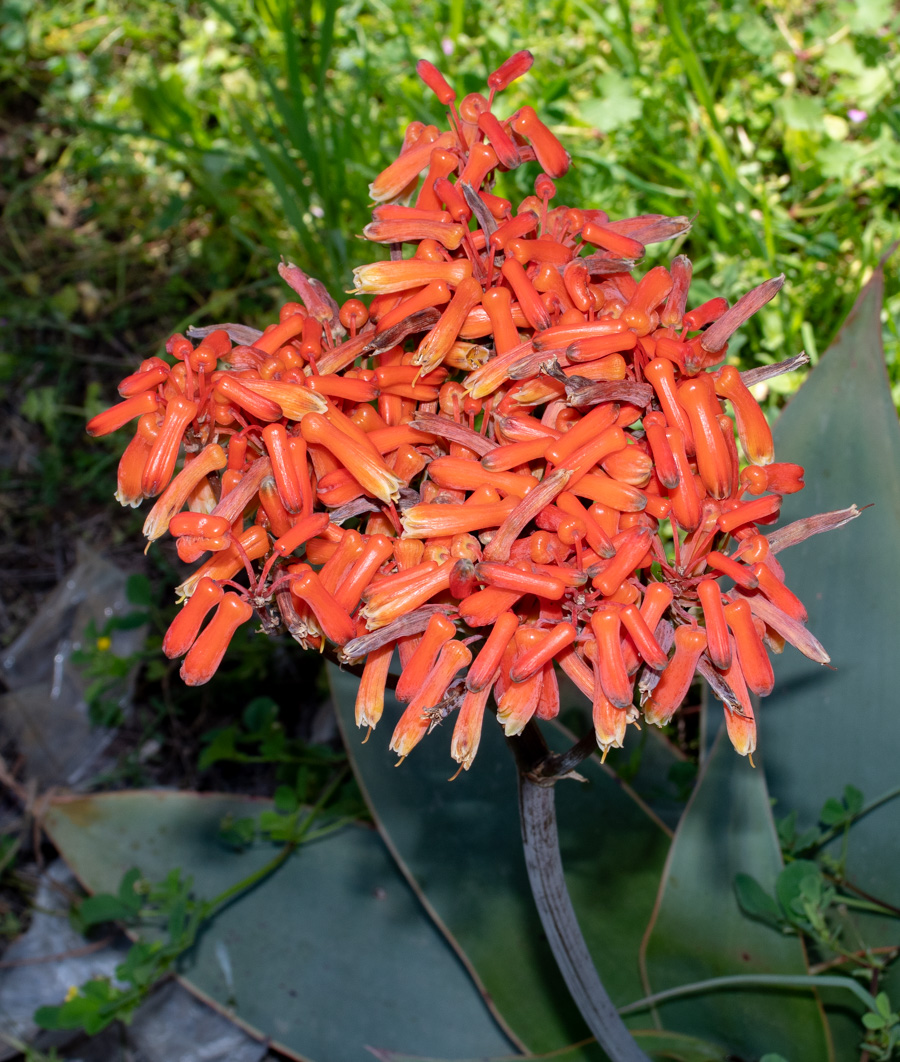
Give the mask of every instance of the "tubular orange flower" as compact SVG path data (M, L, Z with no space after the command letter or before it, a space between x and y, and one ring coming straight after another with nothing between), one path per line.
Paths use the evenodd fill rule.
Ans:
M712 496L719 499L728 497L731 492L731 463L726 444L717 420L720 409L709 377L705 375L685 381L678 389L678 398L688 417L695 445L699 472L705 487Z
M433 151L456 146L457 138L455 133L445 132L432 141L421 143L401 154L399 158L378 175L369 186L369 194L375 202L381 203L398 197L414 178L427 168Z
M355 703L355 720L358 727L366 726L372 728L376 726L383 714L385 689L394 647L394 642L389 642L384 645L370 651L367 656Z
M744 383L737 369L732 366L725 366L715 375L715 390L718 395L729 399L734 410L740 440L748 460L757 465L769 465L774 459L774 445L771 430L762 410Z
M404 668L395 691L398 701L410 701L423 684L434 666L443 645L456 635L456 626L446 617L437 612L431 618L424 634L409 661Z
M210 680L217 669L237 628L248 621L253 616L253 608L237 594L227 593L222 599L212 620L197 638L181 665L180 673L183 681L188 685L193 686L204 684Z
M483 292L480 283L472 277L467 277L460 282L438 325L426 336L416 352L415 363L422 367L422 373L426 374L439 365L457 339L461 327L467 315L481 300Z
M355 293L383 293L398 292L436 281L443 281L455 288L465 279L472 275L472 266L468 260L459 260L452 262L432 262L420 260L381 262L354 268Z
M521 594L531 594L551 600L558 600L563 597L567 587L562 581L547 575L530 572L511 566L494 562L481 562L474 567L479 579L491 586Z
M346 611L335 600L333 596L322 583L319 577L311 568L291 579L291 593L306 603L313 613L325 636L336 645L341 646L353 638L356 632L356 626Z
M451 745L451 757L466 770L470 768L479 747L483 719L486 706L492 691L489 685L477 692L467 690L463 699L453 733Z
M167 404L164 421L153 444L142 474L141 484L144 497L154 497L164 489L171 479L185 430L197 414L198 408L196 404L181 397L176 397Z
M543 671L539 669L519 683L509 682L498 701L497 719L503 727L507 738L519 734L537 710L543 687ZM515 654L513 664L524 658L527 664L530 655L547 636L545 632L533 627L521 627L514 636Z
M472 661L471 651L459 641L451 640L443 645L437 660L398 723L391 740L390 749L404 758L424 735L432 724L424 709L436 706L446 693L455 675Z
M680 625L675 631L675 653L668 665L662 673L650 697L643 707L644 718L649 722L661 726L665 725L685 696L695 673L697 662L707 643L707 637L704 631Z
M571 161L570 157L558 140L540 120L532 107L526 105L518 110L511 120L511 127L529 142L534 150L539 163L550 177L559 179L568 171Z
M117 489L114 496L122 506L137 507L145 499L141 484L145 467L153 445L153 439L139 429L126 448L117 468ZM156 414L148 414L152 418L155 422Z
M385 625L402 615L413 610L437 594L448 589L452 564L449 562L442 565L433 567L428 571L418 573L401 587L378 585L363 594L365 602L360 614L366 621L367 629L372 630Z
M385 502L399 500L399 490L403 484L385 464L381 458L360 448L351 438L329 423L324 416L313 413L306 416L301 423L303 438L309 443L316 443L325 447L353 474L366 491Z
M520 683L529 679L555 658L558 652L575 641L577 634L576 628L570 623L563 622L548 631L545 638L529 650L517 656L510 673L510 678L513 683Z
M173 517L186 504L191 493L209 473L224 468L227 462L225 451L217 444L211 444L186 465L165 490L149 513L143 527L143 533L152 543L166 533ZM227 530L227 525L217 533L222 534Z
M200 581L194 594L187 601L170 625L163 639L162 648L165 655L171 659L185 655L196 640L202 623L211 610L221 602L224 592L218 584L211 579L205 578Z
M774 676L768 656L754 624L750 606L746 601L738 600L727 604L724 609L727 622L734 636L734 642L743 675L748 687L760 696L767 696L774 688Z
M122 427L131 420L149 413L155 413L159 407L159 401L153 391L145 391L123 401L92 418L86 426L86 430L91 436L100 437L111 433Z
M630 604L624 607L618 612L622 625L630 636L641 657L650 668L657 671L661 671L667 666L668 660L667 654L663 651L656 639L653 631L636 605ZM623 649L623 658L629 671L628 662Z

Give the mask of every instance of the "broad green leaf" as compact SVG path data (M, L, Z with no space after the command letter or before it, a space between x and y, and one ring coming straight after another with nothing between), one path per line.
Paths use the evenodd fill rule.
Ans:
M736 755L721 728L696 789L676 831L644 957L649 990L655 992L711 978L741 974L807 974L802 945L797 937L787 937L742 913L734 889L737 875L752 875L764 892L771 893L782 864L763 773ZM757 1057L767 1051L778 1051L796 1059L796 1044L804 1044L804 1058L825 1060L831 1057L820 1010L811 992L740 989L697 995L661 1004L657 1009L664 1028L720 1040L739 1057Z
M719 1046L695 1037L653 1029L635 1029L633 1033L634 1038L646 1054L655 1062L727 1062L727 1052ZM507 1056L491 1059L470 1059L438 1060L406 1055L391 1051L372 1051L378 1062L543 1062L576 1062L583 1057L584 1044L574 1044L568 1049L558 1050L548 1054Z
M747 874L738 874L735 878L735 889L739 905L744 912L751 917L771 925L777 927L781 917L781 912L777 903L762 887L755 878Z
M760 734L768 783L780 817L796 809L801 830L816 823L824 803L850 786L862 792L866 805L898 787L897 750L900 739L897 686L893 670L900 627L900 567L893 558L900 538L900 431L887 380L881 338L882 271L878 270L867 284L837 338L779 419L775 429L777 459L804 465L807 489L784 499L781 523L855 504L873 506L846 527L811 539L779 554L789 587L803 600L809 612L808 626L829 651L834 670L820 667L789 648L773 659L776 687L760 712ZM895 903L900 892L900 862L884 855L894 850L900 804L896 800L883 803L850 828L847 879L873 896ZM900 923L858 913L853 919L867 944L900 944ZM841 1012L832 1019L839 1057L849 1057L859 1039L859 1027L846 1019L847 1000L840 996ZM887 973L886 991L900 992L900 973L895 966ZM840 837L828 849L834 857L840 854Z
M375 832L362 826L350 826L300 848L277 872L224 908L204 932L181 970L185 984L200 996L300 1058L325 1062L340 1059L365 1062L367 1045L437 1056L463 1053L484 1056L509 1054L512 1048L488 1012L463 968L424 913ZM209 900L267 863L278 849L260 843L237 854L217 839L222 818L252 816L271 806L268 802L223 795L147 790L103 794L57 801L49 808L44 825L77 877L91 891L115 893L123 874L135 864L149 880L161 881L175 866L194 878L195 895Z
M449 783L456 766L449 757L450 724L429 735L397 770L387 747L391 730L402 708L388 695L384 720L365 745L353 722L357 678L330 666L332 688L350 756L383 837L422 899L464 958L514 1036L533 1052L553 1051L588 1036L561 979L543 935L526 876L519 829L515 766L500 730L491 717L486 718L481 746L472 768ZM578 768L590 784L567 781L557 784L557 811L563 859L572 900L587 943L608 993L621 1006L644 996L637 962L641 935L649 917L669 841L666 830L624 785L591 759ZM573 1062L604 1057L595 1044L573 1056ZM547 739L563 747L569 743L548 727ZM636 1026L647 1023L638 1018L629 1023Z

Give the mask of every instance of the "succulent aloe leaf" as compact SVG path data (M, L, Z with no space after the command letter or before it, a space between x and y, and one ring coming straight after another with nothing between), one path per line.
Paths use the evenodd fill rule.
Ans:
M712 978L740 974L807 974L805 955L799 939L783 935L740 911L735 888L735 876L749 873L770 893L782 864L763 773L735 754L722 727L674 837L644 955L649 990L655 992ZM811 992L743 989L694 995L660 1004L657 1011L664 1028L722 1041L735 1056L754 1057L773 1051L794 1058L797 1043L804 1044L804 1057L826 1060L833 1057L820 1005Z
M900 431L886 372L880 320L884 286L883 268L878 268L863 290L841 331L775 425L778 457L805 466L806 489L784 499L782 523L819 512L872 505L847 527L812 538L779 554L789 587L801 598L809 612L808 626L829 652L834 670L820 667L788 648L774 660L775 691L762 705L759 724L765 767L778 818L797 811L798 831L815 826L828 798L840 798L846 784L859 789L867 805L898 787L897 750L900 739L897 684L893 668L900 628L900 570L895 553L900 537ZM900 862L884 855L895 843L900 807L897 799L880 804L851 827L847 852L846 879L866 892L896 905L900 890ZM853 918L865 943L900 944L900 922L860 913ZM837 1046L849 1051L860 1030L844 1008L832 1017ZM900 993L900 973L894 965L882 987ZM842 840L839 832L828 851L838 857Z
M515 1049L494 1021L463 967L423 911L374 829L352 825L301 847L272 875L236 898L213 919L185 960L180 976L189 989L295 1057L312 1062L370 1058L366 1045L436 1056L464 1053L480 1056L508 1055ZM260 842L239 853L219 842L219 825L226 816L238 819L272 809L271 802L217 794L145 790L100 794L54 801L43 824L69 866L88 890L115 893L123 874L136 865L148 880L161 880L176 867L194 878L195 895L209 900L265 865L278 849Z

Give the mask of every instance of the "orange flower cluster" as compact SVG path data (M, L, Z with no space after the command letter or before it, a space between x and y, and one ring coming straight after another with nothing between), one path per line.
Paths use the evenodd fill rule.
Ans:
M820 663L829 658L805 627L806 610L786 585L775 552L821 527L761 532L778 517L782 495L802 489L802 468L773 462L772 434L748 387L785 365L742 373L723 363L733 331L778 292L784 277L768 281L731 305L719 297L688 310L691 263L682 254L635 277L646 246L687 232L689 219L650 215L614 221L602 210L555 205L555 181L568 171L570 156L529 106L503 119L494 112L495 95L532 65L529 52L519 52L489 76L487 96L475 92L460 101L439 71L423 60L418 73L451 112L448 131L412 122L398 157L369 187L376 206L364 236L391 247L391 258L355 270L356 292L374 295L368 307L353 297L338 308L319 283L291 264L278 270L298 296L263 333L235 324L201 330L198 345L178 334L166 346L172 361L152 357L118 387L123 401L92 420L87 430L98 436L137 419L137 431L120 464L117 497L125 505L156 497L143 529L150 542L169 532L183 561L206 560L178 589L184 604L162 646L190 685L209 680L237 627L258 615L266 632L286 630L304 647L338 646L342 662L365 662L356 708L359 726L376 727L395 649L403 668L395 691L406 707L390 746L403 758L435 724L457 710L451 756L467 769L475 756L489 699L507 736L559 712L558 665L590 701L599 748L621 746L629 723L667 724L699 672L723 701L729 734L739 753L752 753L756 738L750 691L766 696L774 683L767 647L779 652L786 640ZM515 206L492 191L496 174L536 160L535 194Z

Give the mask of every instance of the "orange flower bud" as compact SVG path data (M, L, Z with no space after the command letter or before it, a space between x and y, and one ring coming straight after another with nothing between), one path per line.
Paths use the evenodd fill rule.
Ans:
M683 327L689 331L696 331L717 320L728 310L728 303L726 299L720 297L716 297L704 303L700 306L684 315L683 320Z
M460 602L459 607L460 616L469 627L489 626L495 624L500 616L511 608L523 595L515 591L501 589L496 587L489 587L473 594Z
M283 415L282 409L276 402L261 395L247 387L234 375L228 373L224 373L215 380L214 391L248 412L259 420L266 422L273 422L281 419Z
M253 608L237 594L229 593L224 595L211 622L196 639L181 665L180 674L186 685L195 686L208 682L217 669L237 628L253 616Z
M198 485L210 472L220 470L227 465L227 457L222 447L217 444L210 444L194 457L172 481L154 505L147 517L143 526L143 534L152 542L162 536L169 529L172 519L187 502L190 495ZM182 534L195 534L222 535L226 533L230 526L227 521L222 520L223 527L218 531L208 530L204 532L196 531L183 531ZM180 532L172 531L176 535Z
M171 479L184 433L191 421L196 417L198 409L197 404L180 397L174 397L167 405L164 421L154 442L142 474L142 491L146 497L154 497L164 489Z
M470 147L468 160L459 178L460 185L468 184L473 189L479 187L491 171L497 167L499 162L498 156L493 147L479 143L475 143Z
M354 280L357 293L384 293L399 292L436 281L444 281L452 288L457 287L463 280L472 275L472 265L468 260L462 259L451 262L434 262L419 259L379 262L354 268Z
M456 628L452 621L440 613L436 613L430 619L425 631L409 661L405 665L396 687L395 694L398 700L408 702L422 686L436 662L442 646L456 635Z
M456 341L461 327L468 313L481 302L483 292L480 283L471 276L462 280L438 323L419 344L414 360L415 364L421 365L423 374L437 367Z
M590 622L592 631L596 640L596 653L595 660L600 683L604 693L614 706L625 709L631 705L633 695L631 682L626 669L620 632L621 624L619 610L614 607L607 607L593 613Z
M805 623L808 618L808 613L801 600L788 589L767 564L763 563L757 563L752 566L751 571L758 581L759 590L780 610L800 622Z
M530 594L551 600L559 600L564 595L566 587L563 582L550 576L522 570L513 566L486 561L476 565L476 573L479 579L491 586L515 592L521 595Z
M153 391L144 391L111 407L91 419L86 426L87 433L94 437L104 436L117 430L133 419L148 414L155 413L159 407L159 401Z
M708 566L728 576L738 585L748 589L754 589L758 584L756 577L752 571L743 564L737 562L718 551L710 551L705 558Z
M625 579L635 571L646 554L653 536L652 532L646 528L633 528L616 537L616 555L604 564L602 571L593 578L593 586L606 597L613 595Z
M401 520L404 530L404 536L408 538L425 538L471 532L500 526L515 508L520 499L513 497L492 504L456 506L428 503L412 506L403 513Z
M693 679L697 663L707 643L707 636L704 631L680 625L675 631L675 652L643 707L644 716L647 722L663 727L669 720L686 695Z
M586 221L580 234L585 242L598 246L618 257L625 259L641 259L644 254L644 245L638 241L618 233L604 225L594 221Z
M490 144L499 163L507 169L514 169L521 163L521 157L519 151L511 137L493 114L486 110L477 117L477 127Z
M159 358L153 357L142 362L140 371L124 378L117 387L118 393L124 398L130 398L138 395L143 392L151 391L168 380L169 373L169 366Z
M292 579L290 587L292 595L301 599L311 609L319 626L327 639L337 645L343 645L356 635L356 626L346 611L339 605L314 571L306 566L296 566L308 568Z
M520 683L532 677L546 664L552 661L558 652L575 641L577 631L571 623L564 622L556 625L538 644L517 656L510 672L510 678L513 683Z
M738 370L732 366L724 366L715 376L715 390L717 394L730 400L734 411L742 447L749 461L756 465L770 465L774 458L774 445L771 430L762 410L744 383Z
M658 358L647 365L644 370L645 378L653 387L666 418L667 424L681 432L686 452L691 455L694 451L694 443L691 422L680 400L680 391L676 388L674 364L666 359Z
M718 518L717 525L722 532L730 533L743 525L750 525L770 520L779 514L782 499L778 494L766 495L738 505L725 512Z
M610 454L601 460L602 468L617 481L635 486L645 486L649 480L653 467L653 461L650 455L645 452L637 445L628 445Z
M203 578L198 584L196 591L185 603L170 625L163 639L162 650L168 658L173 659L186 654L196 639L203 621L212 609L220 603L223 597L223 591L219 584L208 578Z
M360 447L356 440L334 426L323 416L311 412L301 422L302 435L307 442L322 445L340 461L367 492L387 503L398 498L402 483L391 471L380 456L365 447ZM272 429L264 429L264 435Z
M727 446L716 418L722 412L715 395L711 378L707 374L684 381L677 389L678 398L689 419L695 447L699 473L706 489L713 498L722 499L728 497L731 492L731 480L732 466Z
M448 105L456 100L456 92L448 83L441 72L431 63L423 59L416 64L416 71L418 75L437 97L441 105Z
M537 710L543 686L543 672L539 669L530 677L518 683L509 682L498 701L497 719L501 724L507 737L518 735ZM520 627L514 636L515 652L512 667L520 660L528 657L543 641L547 636L545 632L532 627Z
M769 658L754 624L749 604L742 599L727 604L724 609L727 622L732 631L740 667L749 689L761 696L767 696L774 688L774 676Z
M731 665L732 656L731 649L731 641L727 627L721 592L715 579L702 579L697 586L697 592L703 612L703 617L707 635L707 652L714 666L726 672Z
M585 497L606 507L623 512L641 512L647 507L648 496L635 487L617 482L602 472L598 471L581 476L573 486L571 491L581 497Z
M524 75L532 66L534 58L531 52L527 50L521 50L509 57L494 71L488 76L488 84L493 94L504 89L513 81Z
M651 669L658 671L662 671L668 663L668 656L662 649L657 641L652 629L648 625L640 609L634 604L627 604L619 613L622 625L630 636L640 656ZM627 670L630 674L628 655L623 653Z
M138 431L126 448L118 465L116 499L122 505L134 508L140 505L144 498L141 483L145 466L153 445L152 438L147 438L146 434ZM156 419L157 414L149 414L147 416Z

